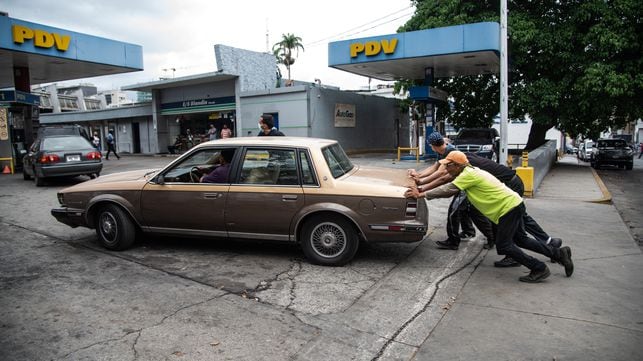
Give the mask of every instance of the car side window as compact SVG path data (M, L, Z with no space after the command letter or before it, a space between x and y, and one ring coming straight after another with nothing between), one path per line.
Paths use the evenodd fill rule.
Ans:
M295 150L285 149L252 148L248 149L242 161L240 176L240 184L281 185L299 185L299 179L295 154Z
M171 183L175 182L182 183L199 183L200 176L210 171L218 165L220 153L221 153L222 149L203 149L192 154L179 163L174 166L164 174L164 181Z
M314 176L312 164L308 155L305 151L300 151L299 155L300 159L302 174L302 184L307 185L316 185L315 177Z

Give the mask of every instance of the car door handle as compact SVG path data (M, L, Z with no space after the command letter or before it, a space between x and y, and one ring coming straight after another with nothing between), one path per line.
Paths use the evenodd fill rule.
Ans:
M298 199L298 196L296 195L282 195L282 200L285 201L294 201Z
M204 199L216 199L222 196L222 194L220 193L204 193L203 196Z

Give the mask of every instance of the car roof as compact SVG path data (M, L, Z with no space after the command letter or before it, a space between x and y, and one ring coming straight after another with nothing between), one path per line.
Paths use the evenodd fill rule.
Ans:
M263 136L261 137L243 137L220 139L201 143L196 147L206 147L214 145L233 146L277 146L300 147L307 147L320 148L337 143L336 140L318 138L298 137L270 136Z

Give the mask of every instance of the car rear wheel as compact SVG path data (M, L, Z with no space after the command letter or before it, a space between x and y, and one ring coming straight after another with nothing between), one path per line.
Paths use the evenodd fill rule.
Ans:
M37 187L40 187L45 185L45 181L44 181L43 177L38 176L38 175L34 168L34 173L33 171L35 183Z
M629 163L631 164L626 164L625 169L628 170L632 170L633 168L633 163Z
M96 218L96 231L100 244L107 249L118 251L127 249L134 243L136 236L136 228L132 220L126 212L121 207L112 204L102 207L98 212Z
M302 230L302 238L300 241L303 251L306 256L312 263L328 266L341 266L349 262L354 256L358 248L359 240L355 227L349 221L342 217L337 215L320 215L312 218L305 223Z

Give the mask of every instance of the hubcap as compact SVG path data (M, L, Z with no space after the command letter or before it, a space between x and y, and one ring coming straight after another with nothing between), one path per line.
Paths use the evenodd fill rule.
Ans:
M116 241L118 233L117 228L116 220L112 214L108 212L105 212L101 214L99 221L99 226L104 240L108 243L113 243Z
M347 236L343 229L337 224L330 222L325 222L317 225L313 230L311 236L312 249L320 256L326 258L332 258L338 256L345 250L347 243Z

